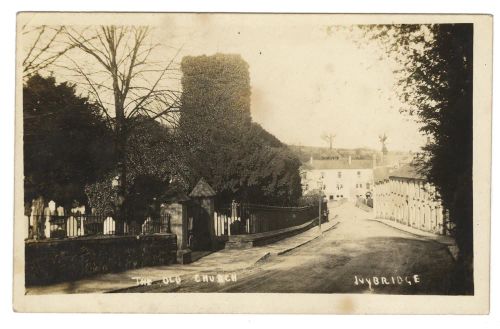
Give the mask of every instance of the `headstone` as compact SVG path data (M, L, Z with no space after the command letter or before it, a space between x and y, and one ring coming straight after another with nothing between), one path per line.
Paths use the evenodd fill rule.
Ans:
M48 204L48 207L51 213L51 214L55 214L56 209L56 205L55 201L51 200Z
M115 220L111 217L108 216L104 221L103 224L103 234L108 235L116 234L115 233Z
M152 221L151 217L147 217L145 221L143 223L141 227L141 231L143 234L147 234L151 233L152 225Z
M78 206L71 209L71 212L75 214L85 214L85 205L81 205L83 206Z
M57 216L64 216L65 214L64 208L61 206L57 207L56 210Z
M78 223L77 219L73 216L70 216L67 220L66 225L67 237L73 237L78 236Z
M51 216L53 213L53 211L51 211L50 203L49 201L49 206L45 208L44 225L43 224L44 236L46 238L50 238L50 224ZM53 202L52 200L51 202Z

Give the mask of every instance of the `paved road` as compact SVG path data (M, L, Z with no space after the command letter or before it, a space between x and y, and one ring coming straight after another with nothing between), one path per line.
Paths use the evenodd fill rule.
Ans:
M140 287L130 290L136 292L265 292L287 293L291 292L304 293L370 293L393 294L455 294L451 289L451 278L454 268L454 262L445 246L433 241L429 241L401 231L378 222L366 219L368 214L348 203L335 210L342 221L333 229L324 233L321 237L283 255L270 258L258 264L253 269L235 273L237 278L229 276L223 277L231 282L217 283L216 273L200 273L200 277L194 277L181 283L157 284L145 287ZM208 275L208 281L212 279L216 282L201 282L204 274Z

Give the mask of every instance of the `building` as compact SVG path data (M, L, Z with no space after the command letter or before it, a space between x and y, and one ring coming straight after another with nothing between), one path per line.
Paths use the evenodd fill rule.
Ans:
M419 174L413 166L407 164L394 171L384 170L376 170L374 180L375 180L374 193L374 211L377 218L392 220L405 225L424 231L440 234L446 234L446 228L442 204L436 192L435 187L428 183L423 176Z
M311 157L310 161L302 167L302 180L303 192L306 193L313 190L318 189L320 180L322 183L325 195L328 200L332 200L347 199L353 201L358 197L365 197L368 192L373 193L373 169L375 165L375 159L364 159L366 160L353 159L350 155L348 158L334 159L314 159Z

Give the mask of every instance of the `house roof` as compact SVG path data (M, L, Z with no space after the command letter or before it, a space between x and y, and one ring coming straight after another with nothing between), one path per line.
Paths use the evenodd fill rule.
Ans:
M411 165L407 164L396 170L390 174L390 177L400 178L415 179L425 179L425 177L419 173L416 167Z
M312 169L322 170L331 169L369 169L373 168L373 160L359 160L353 159L350 164L348 159L344 159L336 160L328 159L326 160L314 160L310 163L307 164L307 168Z
M191 197L212 197L216 195L215 191L212 188L203 178L201 178L193 189L189 195Z
M374 168L374 174L373 172L375 182L384 181L382 180L388 179L391 173L391 169L389 167L385 166L381 167L378 167Z

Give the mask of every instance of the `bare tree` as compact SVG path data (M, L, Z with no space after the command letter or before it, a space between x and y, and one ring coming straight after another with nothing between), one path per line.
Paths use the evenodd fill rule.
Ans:
M327 134L328 133L323 133L321 136L322 139L329 144L329 149L332 150L334 138L336 137L336 135L331 133Z
M27 49L25 49L26 54L22 61L23 71L23 80L27 80L32 76L43 70L48 68L67 52L75 46L62 41L63 35L63 27L53 27L45 25L30 27L25 24L22 28L22 34L24 39L29 40Z
M178 71L174 61L181 49L177 49L175 55L165 62L166 54L159 54L161 43L154 42L150 28L141 26L98 26L80 29L65 26L63 33L67 37L68 47L72 47L80 52L69 52L64 55L69 61L73 76L78 80L78 85L85 86L90 96L105 115L114 131L117 158L118 180L118 195L116 205L118 219L124 219L122 203L125 199L127 170L126 165L126 145L128 136L137 121L136 117L148 117L172 125L176 124L180 102L180 93L170 86Z

